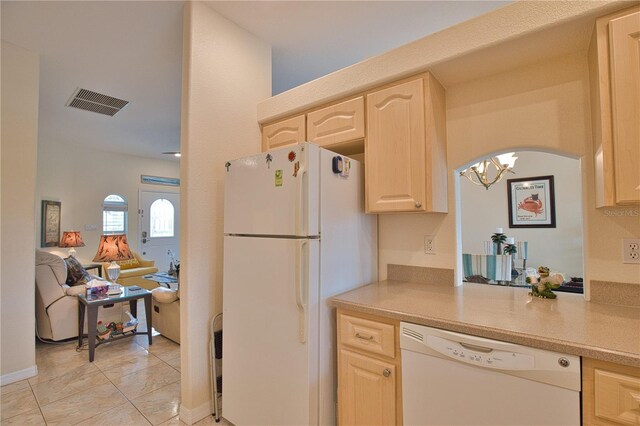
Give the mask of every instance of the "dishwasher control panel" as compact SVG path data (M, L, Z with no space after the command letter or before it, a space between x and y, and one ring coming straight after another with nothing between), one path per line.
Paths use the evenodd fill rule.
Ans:
M426 336L426 346L450 358L473 365L481 365L484 367L505 370L529 370L534 368L534 357L530 355L514 352L503 351L486 347L476 346L450 340L435 336Z

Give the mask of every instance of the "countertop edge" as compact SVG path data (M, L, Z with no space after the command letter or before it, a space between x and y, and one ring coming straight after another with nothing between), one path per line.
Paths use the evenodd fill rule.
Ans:
M594 346L586 346L567 341L553 339L543 336L539 336L514 332L508 330L476 325L470 323L454 321L441 318L414 315L406 312L392 310L341 300L336 296L328 300L329 305L337 308L399 320L461 333L471 334L481 337L502 340L507 342L529 346L541 349L553 351L631 366L640 368L640 357L631 353L616 351Z

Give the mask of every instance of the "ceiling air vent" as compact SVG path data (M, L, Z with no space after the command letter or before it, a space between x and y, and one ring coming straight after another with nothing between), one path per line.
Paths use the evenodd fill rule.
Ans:
M86 89L78 88L74 93L66 104L67 106L111 116L114 115L127 105L129 101L124 100L113 97L95 92Z

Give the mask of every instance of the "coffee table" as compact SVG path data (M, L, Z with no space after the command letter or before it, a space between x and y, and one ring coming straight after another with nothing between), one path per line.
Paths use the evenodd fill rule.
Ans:
M88 329L89 361L93 363L95 352L95 348L101 344L126 338L141 334L148 336L148 343L152 346L152 313L151 292L138 286L136 291L130 287L122 287L121 294L110 295L105 298L97 299L88 299L86 295L82 294L78 296L78 348L82 348L83 340L85 311L88 311ZM96 343L97 329L98 307L128 301L129 301L130 311L133 316L137 318L137 300L144 299L146 319L147 331L143 332L134 331L104 340Z
M158 273L150 274L143 276L144 279L156 282L160 286L162 286L170 289L174 289L174 290L178 288L178 279L174 276L172 276L165 272L160 272Z

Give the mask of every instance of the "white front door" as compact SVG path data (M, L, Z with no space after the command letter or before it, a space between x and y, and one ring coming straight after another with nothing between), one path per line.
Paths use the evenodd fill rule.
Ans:
M139 246L142 257L149 260L154 260L159 271L167 272L170 266L171 258L168 254L170 250L175 254L175 258L179 260L179 224L180 212L179 193L171 192L147 191L140 191L139 225Z

